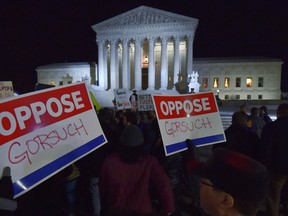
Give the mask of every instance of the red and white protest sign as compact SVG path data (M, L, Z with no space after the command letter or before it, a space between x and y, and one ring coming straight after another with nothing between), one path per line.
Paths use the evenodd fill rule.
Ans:
M77 160L93 151L107 142L90 99L85 83L78 83L64 86L57 88L52 88L23 95L14 98L1 101L0 106L0 170L7 166L11 167L11 172L15 197L19 196L31 189Z
M180 95L175 96L153 95L153 100L161 134L166 155L170 155L187 149L186 139L190 139L195 146L200 146L223 142L226 140L220 116L213 92L208 92L204 93Z

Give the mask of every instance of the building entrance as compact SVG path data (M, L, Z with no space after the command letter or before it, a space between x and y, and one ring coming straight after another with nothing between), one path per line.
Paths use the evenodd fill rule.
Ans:
M148 88L148 68L142 68L142 89L145 90Z

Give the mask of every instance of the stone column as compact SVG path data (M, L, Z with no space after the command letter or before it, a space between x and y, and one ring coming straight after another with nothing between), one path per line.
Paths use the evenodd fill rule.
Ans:
M192 65L193 57L193 37L194 36L190 35L188 36L187 37L187 60L186 58L187 62L187 75L192 73L193 69L193 63Z
M98 85L101 90L104 90L105 88L105 79L104 74L105 76L104 69L104 54L106 54L106 51L105 53L103 52L107 49L104 46L104 41L102 40L97 40L98 48L98 75L99 73L98 81Z
M134 81L135 86L134 89L138 90L142 90L142 82L141 59L141 39L139 38L135 38L135 56L134 60L135 64L134 66L135 66L135 83Z
M167 43L168 37L162 37L161 40L161 81L161 85L160 90L167 90L168 82L168 64L167 47Z
M180 38L176 36L174 38L174 70L173 75L174 73L173 81L173 85L174 83L173 89L177 89L176 88L175 84L178 82L178 78L180 70L180 49L179 51L180 47Z
M115 84L115 88L118 89L119 89L119 69L120 71L119 64L119 53L123 51L120 51L119 40L117 40L116 44L116 48L115 52L116 50L115 59L115 81L116 79Z
M104 79L103 80L104 84L103 85L105 90L108 89L108 67L107 69L108 64L107 60L108 52L108 47L106 43L104 46L104 50L101 51L104 52L103 59L103 75Z
M128 72L129 60L129 50L128 41L130 41L126 38L125 37L122 41L122 85L123 89L130 89L130 77Z
M116 39L112 39L111 41L110 52L110 88L112 89L114 89L118 88L117 82L119 81L118 77L117 68L116 64L117 60L118 51L116 43L117 41Z
M151 37L149 37L148 40L149 45L148 52L148 89L146 90L154 90L155 88L155 57L154 52L155 42L155 38Z

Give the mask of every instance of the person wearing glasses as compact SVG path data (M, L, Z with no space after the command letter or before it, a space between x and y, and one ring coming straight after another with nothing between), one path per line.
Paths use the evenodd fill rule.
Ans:
M242 154L222 148L219 148L214 151L209 159L204 163L199 163L199 161L195 167L195 161L187 161L187 169L200 177L199 183L200 191L200 206L205 213L212 216L255 216L263 202L268 192L269 176L265 166L253 159Z

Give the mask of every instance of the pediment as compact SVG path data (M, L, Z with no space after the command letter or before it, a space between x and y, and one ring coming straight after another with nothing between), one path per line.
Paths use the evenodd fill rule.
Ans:
M192 23L197 24L198 20L193 18L173 13L153 8L145 6L141 6L139 7L134 9L127 12L121 14L110 19L104 21L93 26L91 27L96 31L106 29L123 27L128 26L135 26L158 25L164 25L184 23Z

